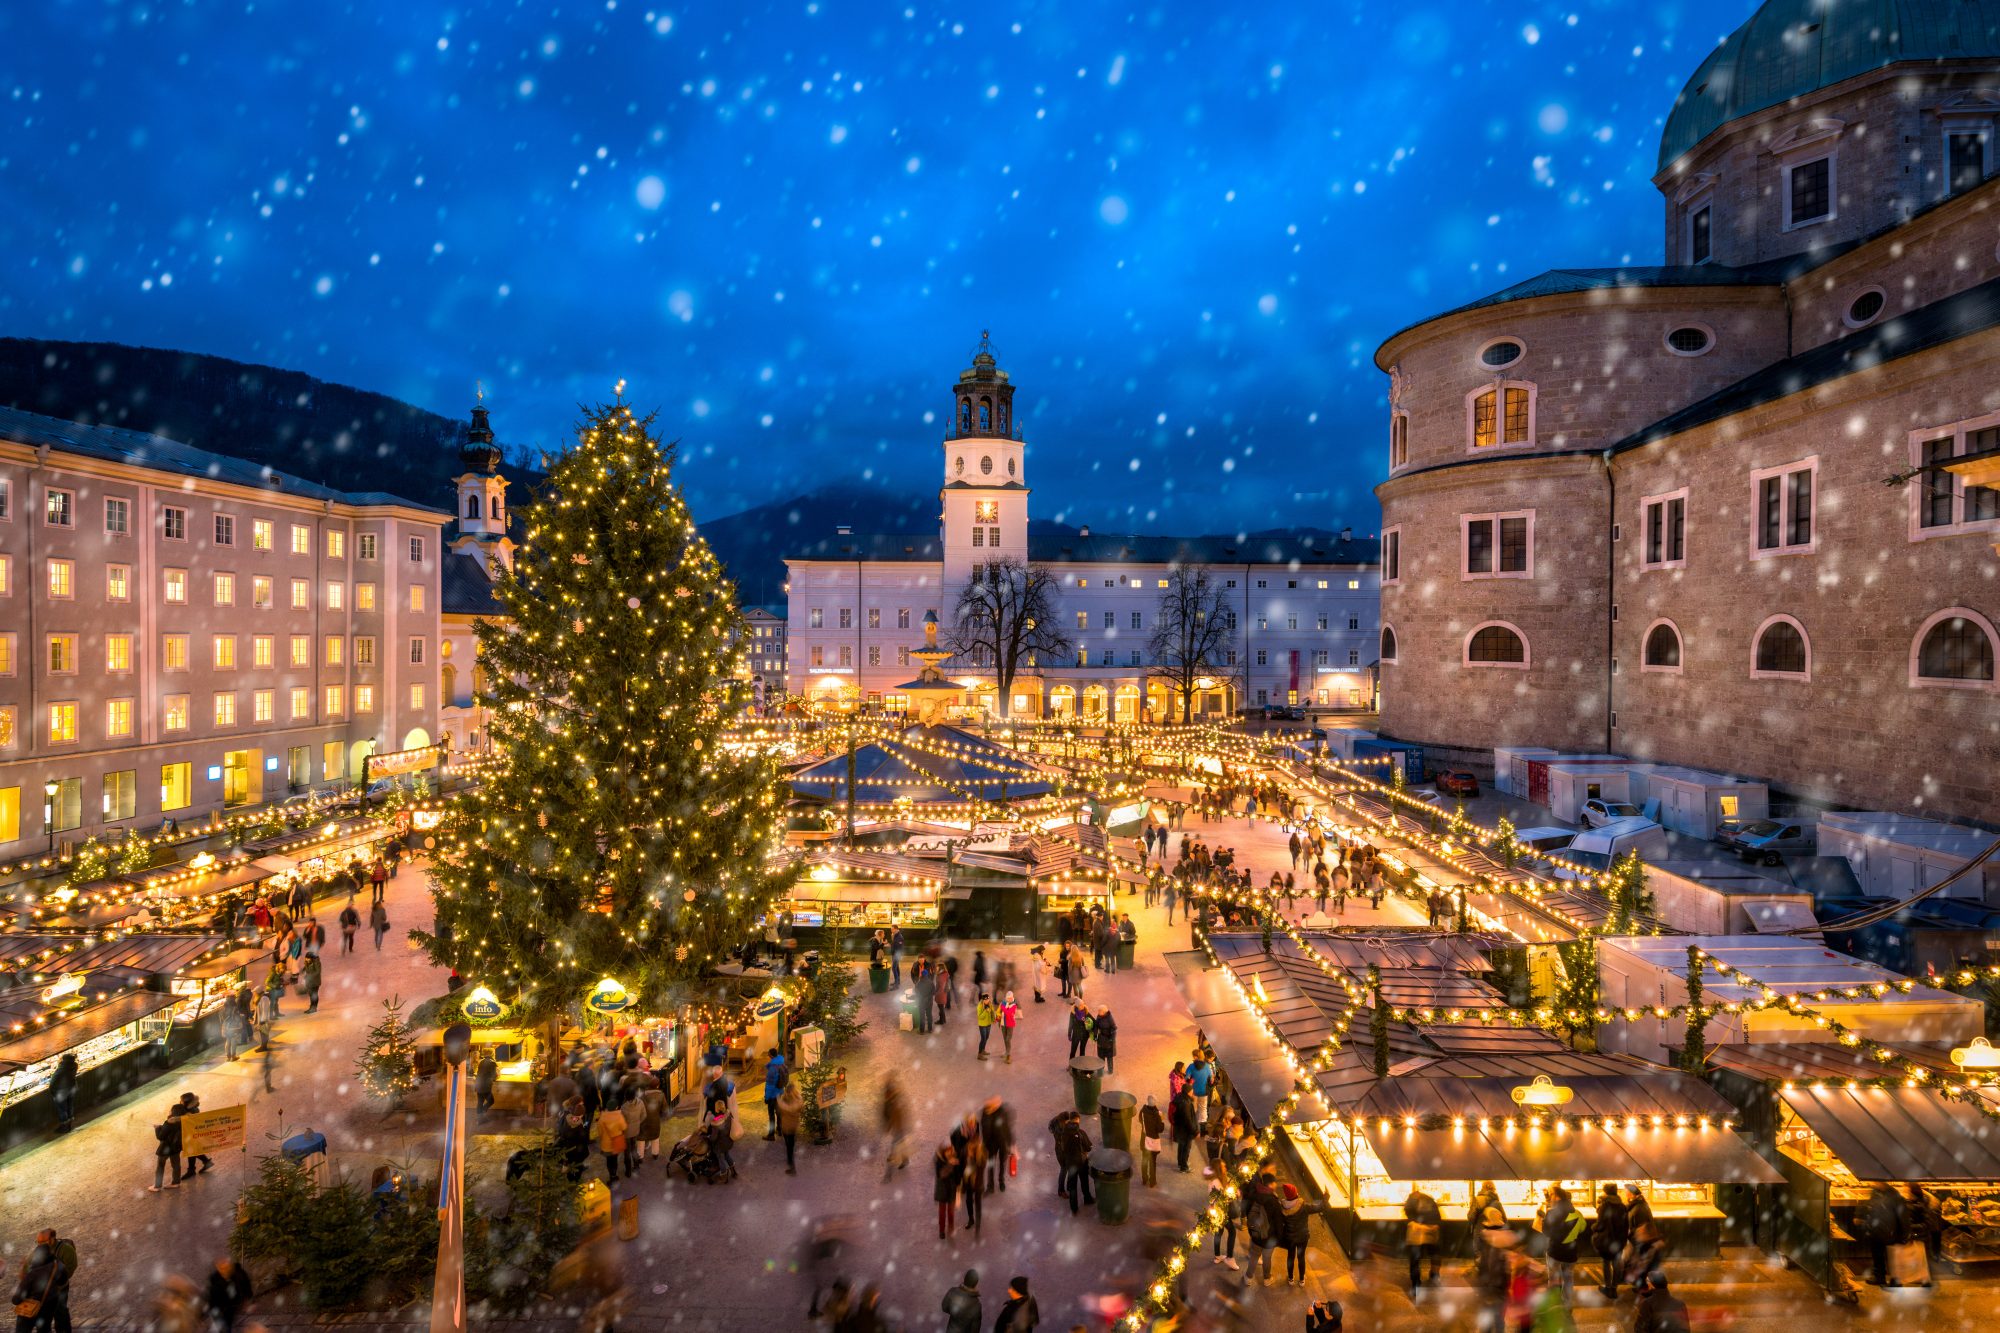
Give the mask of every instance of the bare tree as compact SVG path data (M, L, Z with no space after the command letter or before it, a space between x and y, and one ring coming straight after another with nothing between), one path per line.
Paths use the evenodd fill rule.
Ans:
M1215 675L1222 669L1225 646L1231 639L1224 590L1205 564L1175 563L1169 570L1168 587L1162 592L1151 641L1152 675L1168 681L1181 700L1183 725L1191 721L1193 696L1201 678Z
M1013 682L1023 668L1042 661L1059 663L1073 651L1072 640L1061 626L1056 601L1057 576L1043 566L1029 565L1014 559L1003 559L976 568L959 593L948 645L974 669L994 671L1001 717L1010 715Z

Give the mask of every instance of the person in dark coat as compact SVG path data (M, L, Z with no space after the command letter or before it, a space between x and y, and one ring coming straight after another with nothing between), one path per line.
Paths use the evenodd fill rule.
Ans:
M1634 1333L1681 1333L1690 1328L1688 1306L1668 1291L1668 1281L1664 1272L1656 1272L1649 1277L1637 1305L1633 1327Z
M1887 1252L1889 1247L1903 1243L1908 1231L1908 1204L1901 1194L1887 1184L1877 1184L1870 1196L1866 1210L1867 1235L1872 1267L1872 1282L1880 1287L1887 1284Z
M981 1333L982 1311L978 1288L978 1274L976 1270L968 1269L959 1285L947 1292L943 1299L941 1308L947 1319L944 1333Z
M1422 1275L1424 1261L1428 1258L1429 1274L1427 1281L1434 1286L1439 1278L1439 1240L1441 1236L1442 1214L1436 1199L1413 1185L1403 1207L1406 1224L1405 1247L1412 1293L1427 1280ZM1413 1231L1417 1227L1429 1228L1427 1232ZM1427 1234L1430 1240L1422 1239Z
M69 1133L73 1127L75 1097L78 1073L78 1062L73 1052L65 1052L59 1059L56 1067L51 1076L50 1087L60 1133Z
M475 1068L474 1088L476 1095L476 1108L480 1116L484 1117L494 1105L498 1068L491 1045L482 1049L481 1057Z
M993 1333L1031 1333L1039 1322L1039 1311L1034 1298L1029 1291L1029 1279L1023 1275L1010 1280L1007 1299L993 1327Z
M1194 1101L1185 1086L1170 1099L1168 1121L1176 1146L1177 1169L1184 1174L1190 1171L1189 1158L1192 1145L1198 1136L1199 1130Z
M1628 1225L1630 1232L1635 1235L1641 1227L1654 1221L1653 1211L1637 1183L1625 1186Z
M957 1203L963 1167L950 1142L939 1144L934 1157L934 1200L938 1209L938 1232L940 1240L949 1240L956 1230Z
M918 1032L932 1032L934 1024L936 985L935 975L928 962L924 961L917 964L913 969L913 987L915 1001L914 1030Z
M216 1333L230 1333L234 1328L241 1306L254 1294L249 1274L233 1258L225 1257L218 1261L208 1279L206 1303L210 1328Z
M984 1102L979 1119L979 1130L987 1161L987 1180L986 1193L1005 1192L1008 1175L1008 1161L1015 1145L1013 1113L997 1095Z
M1092 1031L1098 1056L1104 1061L1106 1075L1113 1073L1116 1053L1116 1022L1107 1006L1100 1010L1095 1020Z
M53 1243L39 1241L24 1264L11 1300L16 1307L31 1301L39 1305L33 1316L15 1315L15 1333L50 1333L59 1322L68 1326L68 1293L70 1274L58 1257Z
M1616 1299L1620 1258L1630 1235L1628 1211L1620 1199L1614 1186L1606 1185L1598 1201L1598 1211L1590 1230L1591 1242L1603 1265L1604 1280L1600 1289L1610 1299Z
M1078 1059L1086 1054L1094 1020L1086 1006L1080 1000L1071 1010L1068 1023L1069 1059Z
M164 1188L177 1188L182 1178L181 1155L183 1140L180 1119L182 1108L177 1102L162 1122L155 1127L156 1141L156 1161L154 1182L147 1192L159 1192ZM165 1182L165 1174L170 1164L172 1169L172 1182Z

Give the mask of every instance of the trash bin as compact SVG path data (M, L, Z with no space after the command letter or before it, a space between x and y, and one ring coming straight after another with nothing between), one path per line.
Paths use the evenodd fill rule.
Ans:
M1098 1113L1100 1121L1100 1142L1102 1147L1130 1152L1133 1148L1132 1131L1136 1113L1136 1097L1131 1093L1114 1090L1102 1092L1098 1098Z
M1117 947L1117 961L1120 971L1126 971L1131 969L1135 966L1136 940L1125 940L1121 939Z
M1112 1225L1121 1224L1127 1220L1129 1212L1132 1158L1129 1152L1111 1148L1099 1148L1090 1155L1089 1165L1096 1193L1096 1205L1101 1223Z
M1069 1068L1072 1075L1075 1105L1078 1111L1085 1115L1095 1114L1098 1108L1102 1082L1104 1063L1100 1058L1082 1057L1069 1061Z
M871 966L869 970L869 979L872 992L878 994L885 993L889 990L891 973L887 967L881 967Z

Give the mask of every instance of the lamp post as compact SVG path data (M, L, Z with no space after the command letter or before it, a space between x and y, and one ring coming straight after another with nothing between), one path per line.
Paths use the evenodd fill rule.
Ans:
M471 1027L462 1021L447 1028L442 1036L447 1068L445 1139L438 1202L440 1234L430 1325L431 1333L464 1333L467 1328L463 1253L465 1117L465 1064L471 1048Z
M54 820L55 799L59 788L59 783L53 779L45 781L44 788L45 799L44 810L44 826L48 841L48 850L52 854L54 850L55 837Z

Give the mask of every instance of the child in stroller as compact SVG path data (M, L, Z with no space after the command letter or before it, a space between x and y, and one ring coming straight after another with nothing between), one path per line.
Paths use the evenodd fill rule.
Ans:
M735 1173L718 1144L717 1135L727 1136L728 1129L725 1121L719 1125L714 1123L703 1123L676 1143L670 1152L667 1163L669 1171L677 1166L684 1171L690 1183L698 1179L708 1183L719 1183L735 1177Z

